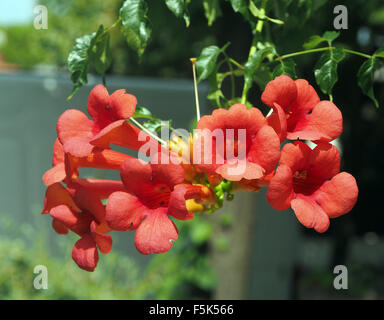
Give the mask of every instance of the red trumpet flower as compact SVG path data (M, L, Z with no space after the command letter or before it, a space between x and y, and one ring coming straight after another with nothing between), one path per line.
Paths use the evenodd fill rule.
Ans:
M329 142L339 137L342 131L342 115L339 109L330 101L321 101L313 87L304 79L293 80L289 77L285 75L281 75L268 83L263 93L261 98L264 103L274 109L274 113L268 117L268 122L275 130L279 135L282 142L286 137L291 140L302 139L300 140L323 141Z
M296 142L285 145L282 151L281 156L277 170L269 185L267 196L268 201L275 210L284 210L292 207L299 221L308 228L313 228L318 232L325 232L328 228L330 223L329 218L336 218L350 211L356 202L358 194L358 188L354 177L348 173L344 172L339 173L340 169L340 157L339 152L336 147L328 143L321 143L313 150L302 142Z
M124 89L116 90L110 97L105 87L101 85L97 85L90 93L87 108L88 112L92 118L91 120L81 111L74 109L70 109L64 112L59 118L57 122L57 132L58 138L66 152L78 157L84 157L95 151L94 145L89 143L96 137L100 140L105 134L114 139L113 143L118 144L131 149L136 150L144 143L137 140L140 130L123 120L129 118L134 114L137 102L136 98L130 94L126 94ZM122 138L116 139L116 135ZM108 147L109 143L108 144L104 147Z
M49 213L53 219L52 224L56 232L60 234L67 234L69 229L81 237L75 244L72 253L72 257L82 270L93 271L97 264L99 258L98 254L98 250L105 254L110 252L112 244L112 239L110 235L106 235L110 230L106 224L105 217L105 206L101 203L101 199L106 198L113 192L124 189L122 183L117 181L87 180L80 180L74 188L65 188L59 183L52 184L47 190L44 202L44 208L42 213Z
M273 171L280 156L280 143L279 138L272 127L268 126L267 121L260 111L256 108L247 109L246 105L238 104L232 106L229 110L221 109L214 110L212 115L203 116L198 122L197 127L200 131L194 136L194 154L202 154L205 160L200 164L196 164L196 156L193 163L203 171L209 174L218 174L227 180L236 181L243 179L252 180L261 178L265 175ZM206 150L206 145L210 138L213 145ZM210 163L205 162L207 152L209 152ZM202 144L202 138L205 140Z
M130 158L124 162L121 168L121 177L126 189L126 192L115 192L109 198L106 208L106 220L109 227L114 230L124 231L137 229L135 235L135 244L138 251L144 254L157 253L162 253L168 251L172 246L172 241L176 241L178 236L178 231L174 223L169 219L169 215L181 220L188 220L193 218L193 214L187 210L186 200L199 198L202 194L201 187L184 184L184 171L181 165L171 164L151 164L134 158Z

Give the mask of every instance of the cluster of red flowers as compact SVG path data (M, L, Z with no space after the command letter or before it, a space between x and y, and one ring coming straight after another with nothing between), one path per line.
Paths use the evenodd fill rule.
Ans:
M79 110L71 109L64 112L57 121L57 137L53 149L52 168L44 174L43 179L47 187L43 212L51 215L53 227L58 234L66 234L70 230L81 237L73 246L72 257L79 267L92 272L98 263L98 250L105 254L111 250L112 238L108 233L113 230L124 231L135 230L135 247L143 254L167 252L178 238L178 231L172 219L187 220L193 219L195 212L210 211L219 208L226 195L229 200L235 189L258 191L263 185L268 187L267 200L274 209L283 210L291 207L302 224L319 232L327 231L330 218L335 218L350 211L356 202L358 191L355 179L348 173L340 171L340 157L338 149L329 143L342 133L342 116L338 108L330 101L321 101L313 88L306 80L300 79L295 81L286 76L280 76L268 84L262 96L262 101L273 109L273 113L265 118L258 108L237 104L228 109L218 109L200 119L196 129L223 132L224 141L212 139L211 144L213 159L208 163L194 163L193 158L197 153L191 154L192 161L183 161L180 151L194 144L198 137L192 134L187 142L180 139L171 139L166 148L128 121L134 115L137 99L123 90L119 90L110 95L103 86L98 85L90 93L87 109L92 120ZM181 159L180 163L155 161L147 162L110 149L113 144L140 152L142 146L147 145L157 152L151 155L152 160L175 155ZM88 179L80 178L79 169L85 167L120 171L121 181ZM239 161L239 150L243 146L244 152L242 156L244 171L232 170ZM244 136L240 140L240 134L227 134L227 129L244 130ZM313 150L301 140L313 141L317 146ZM280 150L282 143L287 139L296 141L287 144ZM227 152L220 155L219 149L227 151L233 149L232 155Z

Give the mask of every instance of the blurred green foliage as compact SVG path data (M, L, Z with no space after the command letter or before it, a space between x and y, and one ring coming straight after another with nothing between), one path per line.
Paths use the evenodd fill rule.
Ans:
M0 235L0 299L149 299L172 299L209 298L216 281L207 255L203 253L207 250L207 241L211 234L209 224L199 216L195 219L182 225L180 229L180 237L168 253L154 256L144 269L134 260L114 250L108 255L100 255L100 260L95 272L89 273L78 268L71 258L71 250L76 237L54 235L53 248L49 247L48 235L47 231L39 232L30 224L23 225L17 224L4 215L1 219ZM36 275L33 271L36 265L45 265L48 270L48 289L36 290L33 286L33 280Z
M33 24L22 26L12 26L1 28L5 32L6 40L0 49L7 62L15 63L24 69L30 69L42 64L52 66L67 71L67 57L77 38L96 31L101 23L105 27L111 26L118 16L123 0L111 0L107 1L99 0L70 0L66 1L56 0L42 0L38 2L48 7L48 30L35 30ZM189 76L190 70L189 58L198 54L204 46L216 41L216 37L207 32L208 28L202 6L191 3L189 10L194 15L193 30L185 27L185 22L172 14L164 1L151 1L149 12L153 33L146 53L139 61L136 52L130 50L125 38L120 36L118 28L111 29L111 40L112 64L108 71L113 74L146 75L166 77L182 77Z
M6 36L6 41L0 49L7 61L17 64L24 69L28 69L40 64L55 66L62 68L66 67L67 55L74 44L74 39L84 34L89 33L89 30L97 30L98 25L102 23L106 24L111 23L114 16L114 12L117 1L112 0L107 2L99 0L92 1L82 0L70 0L66 1L48 0L40 0L40 4L47 6L48 10L48 30L35 30L32 23L28 25L18 26L11 26L2 28Z

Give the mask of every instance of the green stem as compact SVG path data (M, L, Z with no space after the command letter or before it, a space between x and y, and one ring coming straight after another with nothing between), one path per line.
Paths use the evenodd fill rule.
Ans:
M136 117L132 117L129 119L144 119L153 120L157 120L157 118L151 116L141 115ZM189 138L183 134L172 126L168 125L169 130L170 129L177 134L178 134L183 137L187 139Z
M224 51L224 55L227 61L228 66L230 71L231 83L231 99L234 99L235 95L235 81L233 73L233 69L232 65L230 61L230 59L226 53Z
M288 54L283 55L276 58L275 61L277 61L296 56L308 54L313 53L326 51L335 49L336 48L331 46L329 47L325 47L300 51ZM373 57L370 55L366 54L356 51L343 48L344 52L351 54L357 55L368 59L370 59Z
M121 20L120 16L112 25L104 29L101 35L103 36L108 33L110 32L110 30L117 26L121 21Z
M119 17L111 26L105 29L105 31L109 32L112 28L116 27L121 21L121 17Z
M259 19L256 26L256 32L257 34L261 34L263 27L265 19ZM261 16L265 16L266 14L266 8L268 1L269 0L263 0L260 11Z
M347 53L348 53L360 56L366 58L371 59L372 57L371 55L365 54L357 51L346 49L342 49Z
M153 138L154 139L160 143L165 146L167 145L167 142L163 140L156 135L152 133L152 132L145 128L145 127L132 117L128 119L130 121L143 131Z
M232 58L228 57L228 61L230 62L239 68L239 69L244 70L245 70L245 67L241 64Z
M323 48L312 49L296 52L292 53L283 55L279 57L278 57L274 60L281 60L292 57L306 54L318 52L326 51L334 49L334 47L325 47Z
M225 72L224 74L223 72L223 75L224 79L226 77L232 75L236 76L236 72L238 72L243 73L244 71L240 69L233 69L233 70Z
M261 33L263 28L264 22L266 20L262 19L259 19L256 26L256 33L262 34ZM263 8L261 8L260 12L262 13L260 14L265 14L265 9Z
M256 53L257 49L257 42L258 42L261 35L264 23L264 19L259 19L256 25L254 39L253 37L252 45L249 52L248 59L249 60L252 55ZM247 95L250 88L248 86L244 78L244 84L241 99L241 103L244 104L247 102ZM265 15L266 8L268 0L263 0L262 5L260 9L261 15Z
M241 97L241 103L244 104L246 103L247 99L247 94L250 88L249 88L247 83L244 77L244 84ZM257 37L256 34L253 40L252 45L249 52L248 61L252 55L256 53L257 49L256 45L257 41Z

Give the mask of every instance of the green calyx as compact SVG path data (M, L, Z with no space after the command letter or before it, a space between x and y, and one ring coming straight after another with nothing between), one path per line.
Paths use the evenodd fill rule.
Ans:
M212 213L217 210L223 206L224 200L231 201L232 201L234 197L233 190L233 185L232 181L228 181L224 179L224 180L213 189L215 193L217 199L216 203L210 206L206 211L206 213Z

